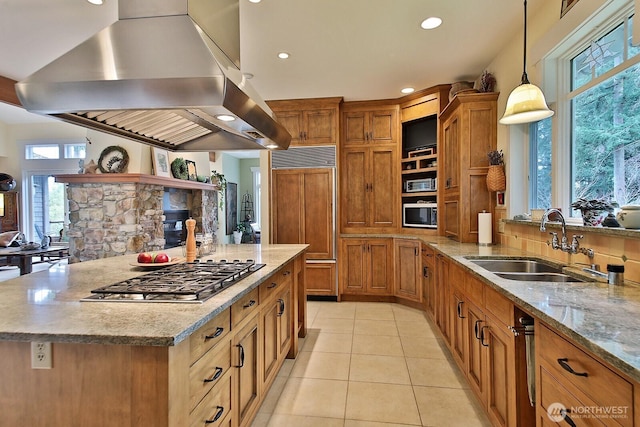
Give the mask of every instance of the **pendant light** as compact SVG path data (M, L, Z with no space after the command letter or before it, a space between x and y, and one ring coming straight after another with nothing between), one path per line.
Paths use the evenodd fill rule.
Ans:
M540 88L530 83L526 71L527 24L527 0L524 0L524 43L523 66L523 72L521 80L521 84L512 91L508 98L504 116L499 121L499 123L507 125L527 123L538 121L552 116L554 112L548 108L544 95Z

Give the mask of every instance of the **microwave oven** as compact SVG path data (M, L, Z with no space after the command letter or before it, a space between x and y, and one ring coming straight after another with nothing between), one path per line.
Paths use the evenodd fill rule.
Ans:
M405 181L405 192L417 192L432 191L436 191L437 182L437 178L424 178L426 179L409 180Z
M403 205L403 227L437 228L437 203L407 203Z

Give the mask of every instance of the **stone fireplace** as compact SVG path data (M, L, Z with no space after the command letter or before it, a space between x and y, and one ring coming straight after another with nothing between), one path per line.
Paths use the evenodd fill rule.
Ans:
M69 241L69 259L70 263L148 251L159 251L165 248L163 199L169 199L169 203L188 210L192 218L196 220L196 233L201 233L205 241L215 242L215 233L218 227L217 187L209 184L138 174L79 174L77 175L57 175L55 181L67 183L67 195L69 202L69 229L67 234Z

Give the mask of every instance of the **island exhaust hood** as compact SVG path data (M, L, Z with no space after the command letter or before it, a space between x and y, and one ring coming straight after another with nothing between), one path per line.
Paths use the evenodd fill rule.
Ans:
M266 148L287 149L291 138L286 129L275 120L274 114L254 90L240 71L239 0L119 0L119 20L17 84L16 91L21 103L27 110L172 151L200 151L262 149Z

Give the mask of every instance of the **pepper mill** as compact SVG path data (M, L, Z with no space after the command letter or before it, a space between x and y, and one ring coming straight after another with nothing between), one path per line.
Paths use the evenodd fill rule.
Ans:
M197 252L195 234L195 230L196 220L190 218L184 221L187 229L186 242L186 262L190 263L195 261Z

